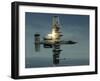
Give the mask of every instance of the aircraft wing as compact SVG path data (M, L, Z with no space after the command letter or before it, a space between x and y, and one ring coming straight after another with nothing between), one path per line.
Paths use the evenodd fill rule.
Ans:
M60 41L60 44L76 44L78 42L70 41L72 40L66 41L62 40L64 41Z

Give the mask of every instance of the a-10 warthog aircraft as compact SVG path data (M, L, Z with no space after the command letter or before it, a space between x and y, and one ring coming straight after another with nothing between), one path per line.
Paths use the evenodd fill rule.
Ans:
M60 55L62 50L60 47L62 47L60 46L64 44L69 45L75 44L78 43L71 40L67 40L69 41L61 39L62 35L63 36L61 31L59 30L61 29L59 21L59 17L57 16L53 16L53 20L51 33L47 34L42 40L41 42L40 38L40 34L38 33L37 33L34 35L35 39L34 37L35 43L34 42L35 46L35 51L38 52L40 51L40 47L42 44L44 48L52 48L53 54L53 64L55 65L59 64L60 59Z

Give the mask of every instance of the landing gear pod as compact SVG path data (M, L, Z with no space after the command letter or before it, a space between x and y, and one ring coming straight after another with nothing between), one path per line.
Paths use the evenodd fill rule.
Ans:
M34 41L35 45L35 50L36 52L40 51L40 34L37 33L34 35L34 39L35 43Z

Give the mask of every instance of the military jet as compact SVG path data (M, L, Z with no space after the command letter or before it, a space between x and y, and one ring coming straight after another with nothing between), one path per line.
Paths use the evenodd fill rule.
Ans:
M35 51L38 52L40 51L40 47L42 44L44 48L52 48L53 56L53 64L55 65L59 64L61 51L64 51L61 49L61 45L65 44L68 45L76 44L78 42L71 41L73 40L69 40L67 41L62 39L61 37L63 36L61 30L60 32L61 27L60 26L59 17L57 16L53 16L52 28L50 33L45 36L42 40L41 42L40 38L40 34L38 33L37 33L34 35L35 39L34 37L35 43L34 42L35 46Z

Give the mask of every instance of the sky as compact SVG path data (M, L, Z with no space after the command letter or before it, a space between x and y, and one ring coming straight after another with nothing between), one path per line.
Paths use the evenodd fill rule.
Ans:
M43 48L43 45L41 45L40 52L35 52L34 45L34 34L38 32L40 35L41 40L49 33L51 32L52 20L53 16L59 16L60 24L61 31L64 36L63 35L62 40L71 40L79 43L72 45L61 45L61 49L63 50L60 55L60 57L61 59L66 58L65 62L63 59L60 63L59 66L65 65L66 66L83 65L88 65L89 63L89 16L87 15L81 15L59 14L54 14L40 13L36 13L26 12L25 15L25 56L26 68L41 67L51 67L53 66L52 61L52 48Z

